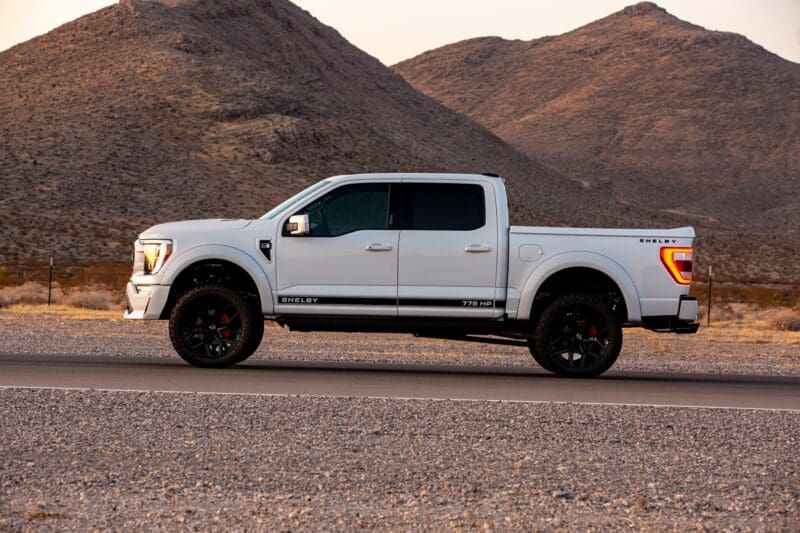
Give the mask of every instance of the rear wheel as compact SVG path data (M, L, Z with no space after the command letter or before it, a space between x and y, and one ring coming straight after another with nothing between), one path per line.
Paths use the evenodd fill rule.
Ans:
M609 304L600 297L583 294L573 294L557 298L543 312L535 328L535 337L531 351L535 358L545 369L565 377L592 377L600 375L612 366L620 353L622 342L622 330L620 321Z
M190 290L177 301L171 315L169 325L170 339L177 353L187 362L197 367L228 367L243 361L256 350L263 336L264 321L260 311L254 303L243 295L229 288L220 286L201 286Z
M544 357L537 351L535 339L528 339L528 347L531 354L536 363L546 370L555 373L555 371L550 365L549 359Z

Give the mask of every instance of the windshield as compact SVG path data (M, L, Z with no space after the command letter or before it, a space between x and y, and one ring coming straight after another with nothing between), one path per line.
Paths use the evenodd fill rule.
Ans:
M292 205L302 200L324 186L330 183L328 180L323 180L301 191L272 209L261 217L261 219L272 219Z

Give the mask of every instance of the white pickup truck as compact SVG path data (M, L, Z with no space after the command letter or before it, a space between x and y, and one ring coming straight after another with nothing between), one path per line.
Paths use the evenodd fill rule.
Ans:
M335 331L404 332L420 336L527 346L535 360L547 370L568 377L595 377L610 368L620 353L623 327L640 326L661 332L694 333L697 329L697 300L688 296L691 279L693 228L639 230L510 226L504 181L495 175L386 173L337 176L325 179L295 195L256 220L196 220L157 225L142 233L136 242L133 273L126 290L128 319L169 319L170 339L179 355L194 366L227 367L249 358L262 341L265 318L298 331Z

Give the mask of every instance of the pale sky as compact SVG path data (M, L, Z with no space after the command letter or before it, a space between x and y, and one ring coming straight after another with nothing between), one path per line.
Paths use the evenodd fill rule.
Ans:
M636 0L294 0L324 23L335 28L352 43L389 65L442 45L473 37L496 35L510 39L527 39L560 34L617 11ZM800 63L800 0L663 0L656 2L675 16L710 29L740 33L768 50L794 62ZM107 0L0 0L0 50L4 50L85 14L115 2Z

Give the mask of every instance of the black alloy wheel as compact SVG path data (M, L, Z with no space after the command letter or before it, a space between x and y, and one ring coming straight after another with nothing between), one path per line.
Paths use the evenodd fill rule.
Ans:
M228 288L219 286L202 286L190 290L179 299L174 308L170 320L170 338L175 349L182 358L194 366L205 367L226 367L241 362L252 354L259 345L263 335L263 318L256 306L242 295Z
M541 363L544 368L559 375L567 377L593 377L601 374L613 365L619 354L622 342L622 331L619 319L609 305L601 297L590 295L574 294L560 297L553 301L542 314L536 327L536 334L531 351Z

